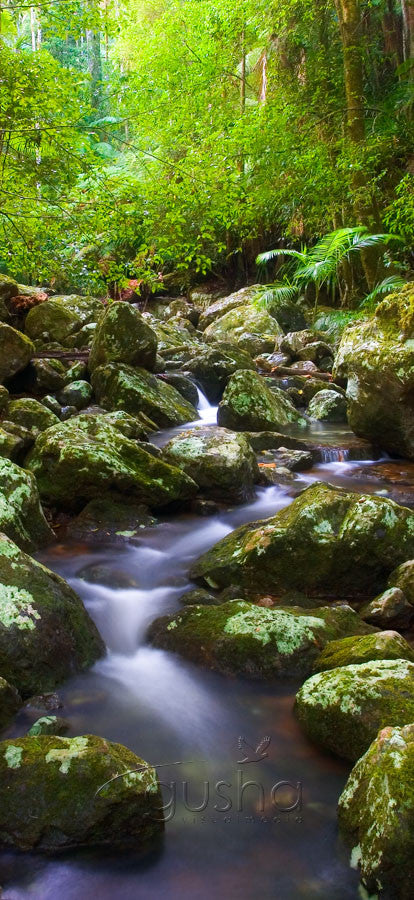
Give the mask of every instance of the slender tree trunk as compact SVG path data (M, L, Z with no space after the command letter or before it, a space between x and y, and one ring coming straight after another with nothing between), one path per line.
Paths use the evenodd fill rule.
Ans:
M102 90L102 68L101 51L100 32L88 30L87 34L88 52L88 67L91 78L90 95L92 110L97 114L101 111L103 95Z
M365 117L363 55L361 35L362 26L359 0L336 0L343 51L344 83L345 87L348 138L353 150L354 162L352 184L354 195L354 208L357 222L371 229L373 214L371 198L367 199L366 176L363 170L358 164L358 149L362 150L365 139ZM363 252L361 256L366 280L370 290L377 280L378 268L378 251L373 248Z
M34 7L30 7L30 15L31 37L32 51L35 52L36 50L36 12Z
M404 29L404 59L414 59L414 0L402 0L402 9Z

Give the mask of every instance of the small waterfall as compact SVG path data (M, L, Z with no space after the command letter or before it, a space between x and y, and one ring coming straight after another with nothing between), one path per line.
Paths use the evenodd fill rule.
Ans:
M217 406L212 406L205 395L197 385L198 399L197 408L200 416L199 425L216 425L217 421Z
M197 408L200 412L211 408L211 406L206 396L205 395L197 385L198 400L197 407Z
M320 447L317 451L319 456L322 463L341 462L346 462L350 460L350 450L345 448L329 447Z

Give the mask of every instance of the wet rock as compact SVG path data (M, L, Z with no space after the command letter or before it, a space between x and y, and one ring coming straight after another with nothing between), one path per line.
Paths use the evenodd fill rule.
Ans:
M156 646L179 653L191 660L217 670L225 674L242 674L265 680L280 676L306 675L311 672L314 659L327 641L339 636L366 633L368 628L351 608L346 606L333 608L322 607L308 611L298 607L270 609L239 600L233 600L214 607L192 606L177 614L156 620L150 628L150 638Z
M41 717L35 721L28 731L28 736L49 735L63 735L69 730L69 723L63 718L52 715Z
M191 431L180 432L164 447L164 456L167 462L180 468L194 480L204 494L211 499L227 502L244 502L252 497L254 483L260 478L255 455L250 445L244 436L218 427L199 427Z
M50 853L81 847L106 847L138 851L148 847L162 830L163 826L161 793L156 771L131 751L119 744L115 744L93 735L72 738L40 735L4 741L0 745L0 832L2 844L23 850Z
M306 422L299 414L282 391L267 388L260 375L249 371L241 371L235 373L229 381L218 409L218 424L237 431L276 431L282 427L294 424L306 427Z
M126 542L141 543L143 530L156 524L156 520L149 513L146 507L129 501L120 496L106 496L102 498L90 501L79 514L76 518L70 521L67 527L67 533L70 538L93 544L125 544Z
M316 483L308 488L287 507L278 512L274 517L242 526L223 539L197 561L192 570L192 576L215 588L224 587L232 583L248 587L254 585L257 590L275 591L281 588L299 589L307 593L317 590L326 595L345 596L348 591L354 600L360 592L382 589L387 577L397 563L412 555L409 551L414 541L414 513L384 498L351 493L324 483Z
M360 760L355 764L339 801L338 811L340 831L353 846L350 862L361 871L362 882L371 896L379 893L384 896L408 900L412 895L413 858L414 854L414 802L413 783L414 761L414 724L408 724L402 727L387 727L383 728Z
M94 336L89 359L89 368L91 372L98 367L110 363L116 363L152 369L154 365L157 351L157 336L136 308L125 302L114 302L108 308L98 326Z
M169 384L189 402L196 408L198 404L198 394L197 387L191 379L180 373L170 373L162 375L162 380Z
M301 377L301 383L300 388L303 394L303 400L306 405L310 402L315 395L322 391L328 390L331 392L335 392L344 397L345 397L345 390L341 387L333 382L328 382L316 377L307 378L309 377Z
M92 376L92 385L98 402L108 410L123 410L133 415L142 412L155 422L159 428L166 428L184 424L199 418L197 410L170 385L142 369L134 369L130 367L120 367L113 365L96 368Z
M239 370L247 369L254 370L254 365L250 355L234 344L227 342L220 342L212 346L208 346L188 361L186 367L193 375L212 404L219 401L230 376Z
M53 413L54 413L56 417L60 419L61 413L61 406L57 400L53 395L47 395L42 398L42 405L48 409Z
M154 457L124 435L106 420L105 416L90 416L80 415L69 421L50 428L39 437L27 460L27 465L36 477L41 496L51 504L75 510L91 499L100 498L109 488L151 506L162 506L179 499L187 499L196 493L196 484L181 471Z
M72 406L79 410L87 407L91 400L92 396L92 387L86 380L77 380L66 385L58 394L58 400L63 407L68 406Z
M260 451L283 448L287 448L295 450L307 450L307 443L298 439L286 435L282 433L269 431L257 432L245 431L244 434L255 451L260 452Z
M295 710L301 726L310 739L327 750L354 762L366 751L380 729L388 726L409 724L414 718L414 663L402 659L373 661L356 665L348 665L317 674L306 681L296 696Z
M0 728L2 729L6 727L14 716L20 707L22 702L20 696L15 688L8 683L3 677L0 677Z
M255 354L262 352L272 351L277 337L283 334L283 330L275 319L263 308L254 305L246 304L233 309L212 322L204 331L204 339L208 341L233 341L237 343L243 334L251 334L275 338L270 343L270 347L259 349Z
M16 542L23 549L32 551L53 540L54 535L45 518L40 505L38 490L34 476L7 459L0 459L0 531Z
M413 427L414 405L414 328L412 313L414 292L412 284L408 284L400 292L392 294L379 304L374 317L350 327L344 332L333 372L340 377L348 377L347 393L349 408L348 415L350 424L355 433L378 444L389 452L414 459L414 431Z
M343 666L365 663L376 660L387 660L404 659L414 663L414 651L403 637L395 631L390 630L362 636L352 636L329 642L322 651L315 661L314 668L315 673Z
M280 446L272 455L276 465L284 467L293 472L304 471L312 467L313 463L313 458L311 453L307 451L290 449L284 446Z
M385 591L370 602L364 605L359 611L362 618L369 623L380 628L395 628L403 630L409 627L414 619L414 607L409 603L402 590L397 587L390 587Z
M91 665L104 652L104 646L96 629L79 598L64 580L25 554L10 540L4 535L0 535L0 668L5 678L15 684L21 695L27 697L37 692L49 690L65 678Z
M388 580L388 587L395 587L400 589L404 594L409 603L414 606L414 560L408 560L392 572Z
M220 602L217 597L213 595L204 589L194 589L187 592L179 598L181 603L185 606L215 606Z
M108 587L112 589L126 589L137 588L139 585L135 578L129 575L124 571L108 564L100 563L95 563L83 567L77 573L77 577L82 579L91 584L100 584Z
M59 423L58 417L42 403L32 398L25 398L16 400L10 402L7 413L7 420L25 428L30 432L34 440L41 432L54 425Z
M310 401L308 409L308 415L312 418L322 421L343 423L347 423L347 403L346 398L339 393L329 389L325 389L316 393Z
M281 484L289 484L296 480L295 474L288 468L282 465L278 465L274 462L269 463L263 462L259 462L260 477L261 483L266 485Z
M31 340L25 335L8 325L0 322L0 383L11 378L26 367L30 361L34 353L34 346Z
M58 694L54 692L47 692L31 697L25 705L25 709L39 709L51 711L63 708L63 704Z

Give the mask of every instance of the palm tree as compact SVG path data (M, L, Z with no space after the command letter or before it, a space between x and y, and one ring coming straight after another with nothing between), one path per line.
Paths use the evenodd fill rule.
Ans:
M259 302L269 305L288 300L295 300L310 284L314 284L315 292L314 316L316 315L319 299L320 290L324 286L334 294L339 282L341 271L353 256L375 246L386 246L392 241L402 241L398 236L391 234L370 234L365 226L342 228L323 236L310 250L305 245L300 251L282 248L268 251L259 255L255 261L260 267L275 259L282 257L295 260L296 264L292 272L291 268L280 281L264 286ZM392 275L375 286L369 297L394 290L405 281L398 275Z

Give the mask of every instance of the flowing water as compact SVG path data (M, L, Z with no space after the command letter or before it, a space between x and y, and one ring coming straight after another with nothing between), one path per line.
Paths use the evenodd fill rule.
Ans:
M144 530L140 546L93 548L69 542L54 545L40 555L41 561L66 578L83 599L107 645L107 655L88 672L68 681L59 691L64 707L57 712L70 722L69 735L94 733L124 744L153 764L160 765L167 822L164 838L149 856L74 853L52 860L9 852L0 856L0 879L5 900L69 900L151 898L174 900L209 900L213 898L258 898L340 900L359 897L357 873L349 867L349 855L337 835L336 804L350 767L318 751L302 736L291 710L298 682L285 680L269 685L215 675L145 643L146 630L153 619L179 608L179 596L192 586L187 575L192 560L239 524L275 514L310 482L320 479L355 489L387 493L389 487L368 477L372 461L346 461L347 451L337 452L338 442L346 446L349 434L319 427L314 440L327 443L325 461L300 476L292 485L258 488L254 503L228 509L208 518L185 514L162 518L156 527ZM4 736L23 735L34 719L24 709ZM201 394L199 425L216 423L216 413ZM267 755L246 765L242 760L254 750L264 736L268 739ZM162 446L174 431L157 435L157 443Z

